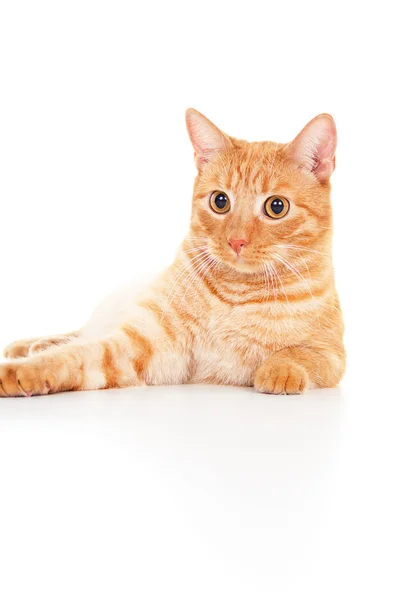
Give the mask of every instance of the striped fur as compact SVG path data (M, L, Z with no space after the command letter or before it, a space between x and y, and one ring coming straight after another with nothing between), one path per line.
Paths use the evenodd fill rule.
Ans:
M334 167L335 127L330 117L323 115L313 120L292 143L286 145L267 142L248 143L226 136L196 110L187 112L187 122L198 168L194 189L190 229L178 251L175 261L157 280L139 294L126 293L97 311L86 326L71 334L16 342L5 349L7 363L0 365L0 396L32 395L71 390L114 388L129 386L189 383L208 383L250 386L267 393L300 393L307 387L337 386L345 369L342 316L334 281L331 253L332 222L329 178ZM291 206L288 215L278 220L271 219L263 213L264 200L275 193L288 198ZM214 190L223 190L231 201L231 210L225 214L215 214L208 203ZM247 240L248 244L238 257L227 241L230 237Z

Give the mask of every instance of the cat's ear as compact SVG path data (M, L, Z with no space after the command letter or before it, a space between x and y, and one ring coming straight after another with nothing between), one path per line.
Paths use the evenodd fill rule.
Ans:
M328 181L335 167L335 154L337 142L336 126L332 117L328 114L321 114L310 121L292 142L287 145L285 149L289 157L301 167L314 174L321 183Z
M215 125L199 112L194 109L190 108L186 112L186 123L189 136L195 152L195 158L196 164L199 170L219 153L229 148L232 144L228 136L218 129Z

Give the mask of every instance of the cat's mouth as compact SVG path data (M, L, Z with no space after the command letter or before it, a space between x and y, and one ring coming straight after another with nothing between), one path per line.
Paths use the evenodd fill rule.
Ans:
M233 268L237 271L243 273L256 273L262 271L262 265L257 261L253 259L240 255L222 259L222 262L232 269Z
M241 252L237 254L233 252L231 255L231 253L221 252L221 249L210 247L206 251L209 260L210 260L216 264L220 263L220 265L225 267L230 270L235 270L238 272L252 274L263 272L263 262L251 256L246 256L246 253Z

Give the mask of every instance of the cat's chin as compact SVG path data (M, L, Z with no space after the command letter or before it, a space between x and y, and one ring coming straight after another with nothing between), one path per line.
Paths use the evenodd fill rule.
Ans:
M245 274L253 274L262 273L263 269L260 263L252 262L242 257L238 257L238 258L231 261L223 261L225 265L231 269L235 269L237 272Z

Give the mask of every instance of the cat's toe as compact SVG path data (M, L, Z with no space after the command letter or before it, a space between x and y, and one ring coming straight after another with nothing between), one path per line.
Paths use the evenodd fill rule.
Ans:
M30 342L17 341L10 344L3 350L3 354L5 358L9 358L10 359L26 357L28 355L31 344Z

